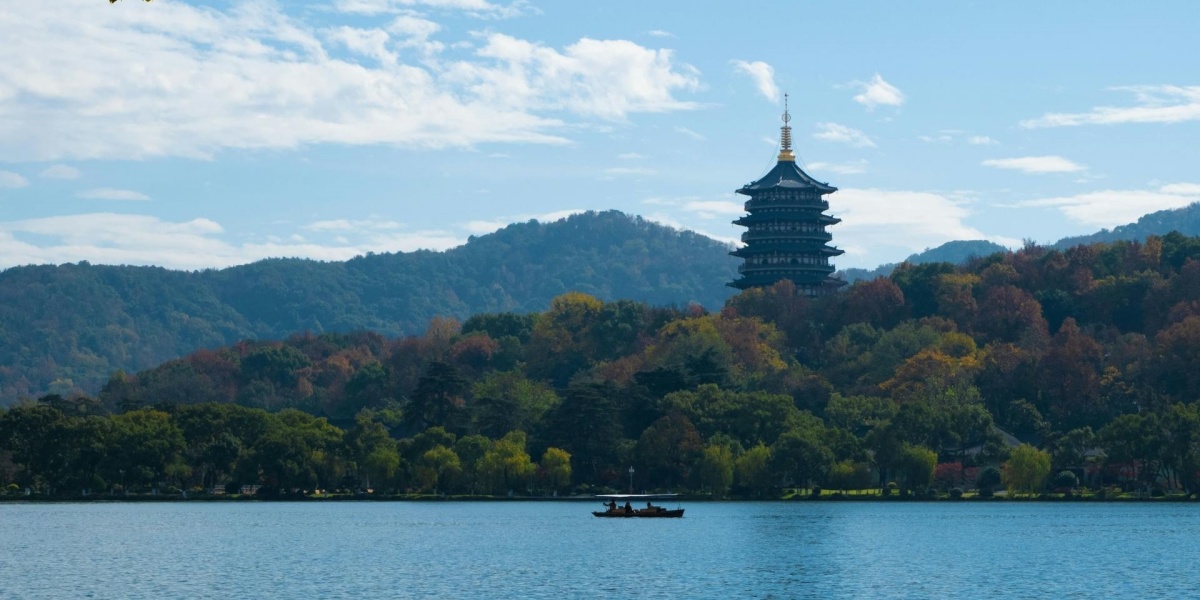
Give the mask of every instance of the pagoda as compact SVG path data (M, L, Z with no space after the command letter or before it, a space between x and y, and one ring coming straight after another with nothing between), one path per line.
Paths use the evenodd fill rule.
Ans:
M839 223L840 219L824 214L830 208L823 196L835 192L837 188L815 180L798 166L791 145L790 115L787 111L785 94L781 147L777 164L763 177L738 189L736 193L750 197L745 203L746 214L732 223L749 229L740 236L745 245L729 254L745 260L738 269L740 277L727 285L741 289L771 285L786 278L794 282L798 292L810 296L821 296L832 292L844 285L844 281L830 277L836 268L829 263L829 258L843 254L842 250L828 244L832 238L826 227Z

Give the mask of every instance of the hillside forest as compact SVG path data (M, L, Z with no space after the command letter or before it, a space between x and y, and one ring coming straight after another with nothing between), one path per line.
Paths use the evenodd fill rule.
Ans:
M247 341L186 356L137 373L116 373L95 396L47 396L10 407L0 417L0 480L16 489L63 495L176 488L183 491L252 485L274 494L372 490L376 493L540 494L629 489L641 491L687 490L719 496L778 497L786 489L896 489L899 494L1006 487L1014 495L1083 488L1156 494L1194 494L1200 480L1200 239L1171 234L1139 242L1111 242L1058 250L1033 245L956 264L902 265L888 277L855 283L835 296L813 299L797 295L789 282L739 293L713 312L701 306L661 307L628 300L605 302L580 291L560 294L540 313L486 312L465 319L433 318L420 336L390 337L371 332L292 335L283 341Z

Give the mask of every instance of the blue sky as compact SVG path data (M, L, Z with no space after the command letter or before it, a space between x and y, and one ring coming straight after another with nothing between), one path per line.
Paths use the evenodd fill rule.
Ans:
M797 153L810 174L841 189L830 197L841 267L871 267L953 239L1046 242L1132 221L1144 213L1200 201L1200 68L1200 7L1194 2L737 2L507 2L487 0L333 0L319 3L57 0L32 8L15 1L0 5L0 268L35 263L153 264L186 269L230 266L277 255L341 260L363 253L451 247L515 221L556 218L580 210L617 209L726 240L735 240L742 199L732 191L766 172L776 156L783 92L789 93Z

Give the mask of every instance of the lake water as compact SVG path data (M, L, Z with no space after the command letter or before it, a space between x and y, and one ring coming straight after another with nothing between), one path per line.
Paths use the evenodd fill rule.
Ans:
M597 598L944 598L948 597L1179 598L1200 596L1200 504L940 503L688 503L684 519L596 519L589 514L599 503L545 502L346 502L342 503L183 503L0 505L0 598Z

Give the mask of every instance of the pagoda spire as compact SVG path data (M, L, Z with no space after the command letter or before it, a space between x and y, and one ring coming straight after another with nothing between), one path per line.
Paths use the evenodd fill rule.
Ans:
M792 145L790 121L791 119L788 109L788 94L785 92L785 110L782 116L782 120L784 124L781 128L781 151L778 157L779 161L795 162L795 156L792 150Z

